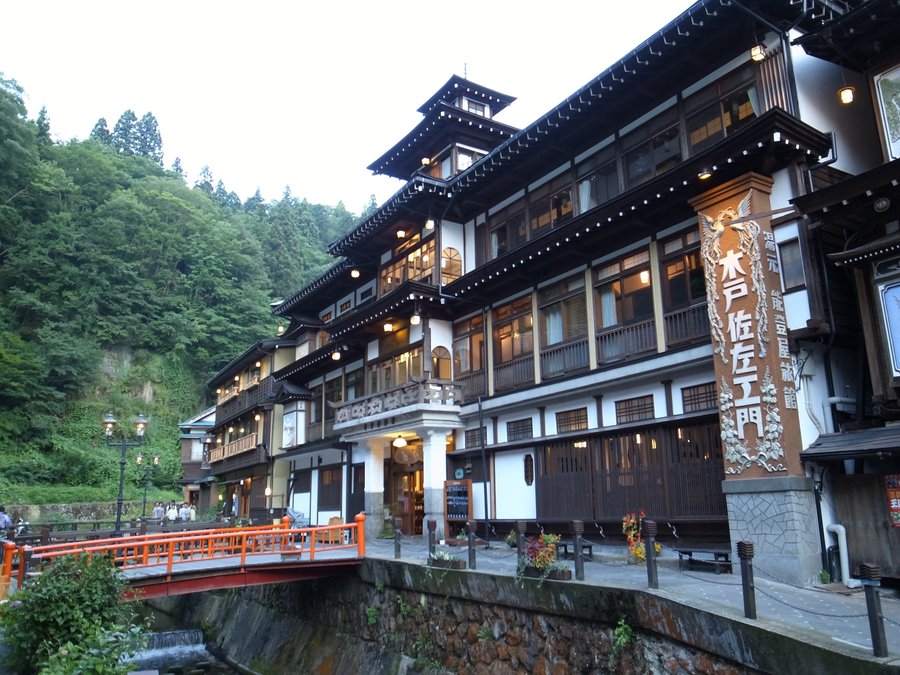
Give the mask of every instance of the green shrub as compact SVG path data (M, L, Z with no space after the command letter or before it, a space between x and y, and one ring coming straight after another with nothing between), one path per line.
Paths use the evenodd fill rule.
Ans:
M99 644L102 635L130 624L134 614L130 604L119 602L126 584L108 558L79 556L58 558L50 571L42 573L17 592L0 609L0 624L4 631L4 641L8 649L10 665L21 673L39 672L50 658L68 643L81 646L86 638Z
M126 675L133 670L128 662L130 657L145 648L147 643L145 634L140 626L131 626L126 630L103 630L85 637L77 644L67 642L51 655L46 664L40 671L40 675Z

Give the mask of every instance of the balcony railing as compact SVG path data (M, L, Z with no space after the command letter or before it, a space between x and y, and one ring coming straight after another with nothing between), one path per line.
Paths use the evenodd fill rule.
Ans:
M458 405L461 401L460 387L454 383L443 380L430 379L420 383L410 383L382 392L353 400L335 408L335 424L343 424L361 420L381 413L395 411L399 412L404 408L419 405Z
M550 378L587 368L589 364L588 343L587 337L576 340L559 344L541 350L541 373L543 378Z
M257 433L255 432L223 445L215 447L210 450L210 463L221 461L257 447Z
M455 382L461 389L463 400L468 401L475 399L479 396L484 396L487 392L485 384L485 372L482 370L455 376Z
M703 339L710 340L710 330L707 306L706 302L686 308L668 313L664 317L664 321L667 347L671 347Z
M494 366L494 389L498 391L510 389L521 385L534 383L534 362L532 354L528 355Z
M270 402L273 389L274 379L271 375L261 380L259 386L246 387L238 393L237 397L232 397L224 402L220 401L216 414L216 419L223 420L232 419L255 408Z
M329 437L333 435L334 420L330 419L323 421L313 422L306 425L306 442L317 441Z
M235 397L240 393L240 389L237 385L233 385L226 388L221 391L217 398L217 405L221 405L231 399Z
M656 350L657 345L655 325L654 320L650 320L628 325L605 331L597 336L598 359L599 363L603 364L620 360L636 355Z

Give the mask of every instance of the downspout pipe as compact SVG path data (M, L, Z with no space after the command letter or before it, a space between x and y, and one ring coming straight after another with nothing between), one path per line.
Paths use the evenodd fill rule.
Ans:
M823 400L823 414L826 433L835 433L834 416L832 406L839 404L845 404L856 405L857 402L855 398L835 396L829 396Z
M831 524L827 526L827 530L836 536L838 542L842 581L849 588L857 588L861 586L860 580L850 578L849 565L849 558L847 548L846 528L840 524Z

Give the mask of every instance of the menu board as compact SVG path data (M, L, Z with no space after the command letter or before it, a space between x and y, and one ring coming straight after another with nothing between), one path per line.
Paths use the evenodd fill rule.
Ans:
M445 512L447 521L457 521L466 522L472 519L472 487L471 480L451 480L445 482Z

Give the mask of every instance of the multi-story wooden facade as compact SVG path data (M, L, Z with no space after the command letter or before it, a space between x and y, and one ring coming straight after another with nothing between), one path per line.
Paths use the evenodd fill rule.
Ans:
M887 32L863 66L840 59L833 29L867 22L870 30L899 25L897 4L890 1L762 0L751 5L723 0L701 0L524 130L494 120L513 98L455 76L421 107L422 122L369 168L406 182L379 210L329 247L339 261L327 272L274 308L289 323L265 372L271 396L227 413L220 399L212 468L227 485L250 477L249 506L267 490L315 523L365 510L375 531L386 513L402 519L405 533L418 533L432 517L444 529L446 479L471 480L474 515L499 529L521 519L560 529L576 518L613 539L626 512L643 511L676 532L755 540L760 563L784 578L807 581L821 569L828 525L839 517L821 497L821 464L802 464L800 453L846 420L875 425L869 379L884 411L896 405L896 383L876 360L866 379L857 305L875 309L880 268L858 273L856 296L835 263L854 265L847 241L871 217L855 213L881 195L889 200L875 233L896 238L896 140L879 145L878 102L896 131L896 98L868 96L880 76L896 86L896 55ZM244 377L272 345L260 343L210 382L221 389ZM857 89L854 104L841 104L835 92L848 83ZM892 356L880 332L863 324L866 336ZM894 454L871 472L900 472ZM256 414L271 422L266 433L253 423ZM245 445L246 430L269 435Z

